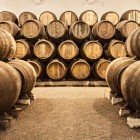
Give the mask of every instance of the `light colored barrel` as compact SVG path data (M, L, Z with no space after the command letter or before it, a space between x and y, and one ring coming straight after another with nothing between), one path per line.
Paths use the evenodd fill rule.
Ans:
M59 45L58 50L59 56L65 60L69 60L67 61L74 59L79 53L79 49L75 43L71 40L67 40L63 42Z
M116 12L112 11L111 11L104 13L101 18L101 20L105 20L110 21L113 25L117 25L119 21L119 16Z
M54 43L53 45L50 41L42 39L43 40L40 40L35 44L34 49L34 53L36 57L42 60L47 60L51 58L53 58L55 52L55 48Z
M115 94L117 93L118 95L122 95L121 91L120 82L120 78L124 70L130 65L136 61L132 59L127 57L121 57L123 58L118 58L111 62L107 68L106 73L106 80L108 84L111 89Z
M2 114L7 111L15 104L18 99L20 95L21 89L21 84L22 84L20 75L17 70L12 67L8 64L4 62L0 61L0 80L1 78L0 83L0 107L1 105L0 110L0 114Z
M40 22L45 26L48 26L52 21L57 20L57 18L55 14L49 11L45 11L42 13L41 14L39 18Z
M125 45L124 42L123 42L119 40L114 39L112 40L111 41L111 42L105 45L105 53L108 58L113 58L113 59L121 57L126 57Z
M0 28L0 60L9 60L13 59L16 51L16 43L13 37L10 33L5 30Z
M101 44L97 41L90 41L86 42L83 46L81 50L81 53L83 57L84 58L88 60L89 60L93 61L98 59L102 56L103 52L103 48Z
M135 110L140 110L140 92L139 88L140 76L139 78L140 72L140 61L137 61L126 68L121 77L121 81L120 82L121 86L121 90L124 98L130 107L134 109Z
M140 11L138 10L129 10L127 11L122 15L120 20L122 21L125 20L131 20L136 21L139 25L140 21Z
M29 43L25 40L23 39L18 39L20 40L16 40L16 52L14 58L22 59L29 58L31 56L31 52Z
M37 60L29 60L28 62L33 66L36 72L38 78L39 77L40 77L43 71L43 68L41 62Z
M63 79L66 75L67 73L67 69L64 63L57 59L56 59L52 61L47 65L46 70L46 72L49 78L53 80L59 80Z
M70 38L75 41L78 42L84 42L88 37L89 39L90 34L91 30L90 32L90 26L89 28L88 24L85 24L87 23L80 21L79 21L75 22L75 23L71 25L69 32Z
M8 21L4 21L0 22L0 28L1 28L7 31L14 37L17 37L15 36L19 33L20 29L14 22Z
M46 38L46 34L44 26L41 24L42 23L36 20L29 20L25 22L24 23L22 26L22 34L26 39L31 40L35 40L39 38Z
M136 56L139 60L140 56L140 46L139 48L140 44L139 40L140 36L140 28L138 28L127 38L126 43L126 50L129 56Z
M93 75L97 76L97 78L105 79L107 67L108 67L111 61L103 59L98 60L94 65L93 63Z
M77 16L74 12L70 11L66 11L64 12L60 15L60 19L58 20L60 20L66 24L68 26L70 26L77 21L78 21L78 17Z
M86 11L85 11L80 15L79 20L80 20L86 23L90 26L96 25L94 24L98 22L98 18L97 14L93 11L92 10L88 10Z
M116 34L117 38L122 40L124 38L125 39L135 30L139 27L139 24L137 22L130 20L132 21L128 20L124 20L126 21L122 21L117 24L116 29Z
M0 22L3 21L10 21L15 23L18 24L18 20L15 14L11 12L7 11L1 11L0 14Z
M11 64L10 65L19 71L22 78L22 86L21 93L20 95L22 96L26 94L29 94L35 85L36 80L37 76L35 71L33 67L29 62L21 60L13 60L7 63Z
M22 12L19 16L19 23L21 26L28 20L33 20L31 19L37 20L37 19L36 15L30 12Z
M102 21L101 21L95 24L92 29L92 34L95 39L104 40L109 40L109 39L113 38L113 37L115 34L115 27L110 21L106 21L104 20Z
M50 23L49 24L46 28L47 29L48 37L53 41L58 42L62 41L62 40L67 38L68 36L68 29L65 23L62 22L58 20L54 20L56 21L53 21Z
M72 77L78 80L83 80L89 77L91 69L90 71L90 65L83 59L78 59L80 60L76 60L76 61L72 63L70 70L70 73Z

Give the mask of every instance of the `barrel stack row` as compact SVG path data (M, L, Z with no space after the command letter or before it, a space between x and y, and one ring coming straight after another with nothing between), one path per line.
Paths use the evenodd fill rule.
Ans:
M106 73L106 80L108 84L111 89L111 93L119 96L123 96L126 101L131 108L135 110L140 110L140 92L139 88L140 74L140 59L139 61L140 55L140 44L139 40L140 36L140 28L138 28L127 38L125 47L126 49L126 51L129 57L126 57L118 58L111 62L107 68Z
M39 78L44 77L55 80L59 80L64 78L73 79L84 80L90 78L105 79L105 75L106 69L109 64L112 60L120 57L124 57L128 55L128 51L131 53L130 50L126 50L125 43L129 45L129 41L126 40L131 33L139 27L140 17L140 11L136 10L131 10L124 13L120 19L119 16L116 12L111 11L106 13L101 17L101 21L98 21L98 16L93 10L89 10L82 13L78 19L77 15L71 11L67 11L61 14L59 21L53 13L46 11L42 13L38 19L33 13L29 12L25 12L21 13L18 19L14 14L6 11L0 13L0 27L6 30L14 36L16 40L16 53L14 57L19 59L28 60L34 67Z

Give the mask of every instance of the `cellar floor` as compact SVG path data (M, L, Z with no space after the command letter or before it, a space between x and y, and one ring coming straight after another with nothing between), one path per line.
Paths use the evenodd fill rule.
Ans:
M119 105L112 106L109 100L105 98L106 94L105 93L110 89L102 87L55 87L41 88L37 87L39 88L34 88L33 92L38 100L32 101L31 106L28 106L25 110L20 113L19 118L12 121L12 127L8 131L4 132L0 132L0 140L125 140L123 139L132 140L140 140L140 130L133 129L129 129L126 123L126 119L118 116Z

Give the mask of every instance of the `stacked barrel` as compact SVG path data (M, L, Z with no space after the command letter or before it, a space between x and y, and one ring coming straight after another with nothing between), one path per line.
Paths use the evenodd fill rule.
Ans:
M26 60L35 68L37 74L39 79L44 80L87 80L85 79L94 80L104 80L105 76L106 70L111 61L118 58L135 55L134 50L138 53L137 48L133 47L133 53L132 51L129 39L129 35L137 29L139 28L140 16L140 11L134 10L130 10L123 14L121 18L119 16L116 12L110 11L102 15L101 19L100 21L95 11L90 10L86 10L78 17L73 11L66 11L61 14L58 19L55 14L48 11L44 11L37 19L36 15L30 12L24 12L20 14L18 20L15 15L9 12L4 11L0 13L0 27L6 30L13 35L16 40L16 52L14 58ZM130 45L126 49L125 43Z

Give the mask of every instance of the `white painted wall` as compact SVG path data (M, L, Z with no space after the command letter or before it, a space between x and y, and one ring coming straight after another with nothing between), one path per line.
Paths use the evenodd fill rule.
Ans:
M21 12L25 11L29 11L35 13L38 17L43 11L47 10L52 12L56 14L58 18L63 11L67 10L71 10L73 11L79 16L81 12L85 11L83 10L89 10L87 9L94 10L98 15L100 19L101 15L107 11L111 11L109 10L115 11L120 15L127 10L133 9L137 9L140 10L140 0L41 0L43 1L42 4L38 5L35 4L35 0L0 0L0 11L6 10L10 11L14 13L18 16Z

